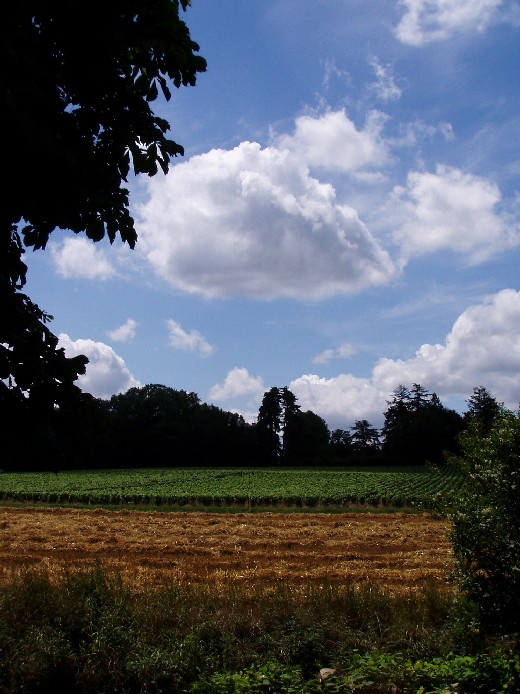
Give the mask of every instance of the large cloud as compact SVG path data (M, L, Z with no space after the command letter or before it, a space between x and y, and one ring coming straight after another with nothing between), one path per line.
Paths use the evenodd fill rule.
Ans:
M458 33L474 30L482 31L486 28L497 9L503 4L503 0L400 0L399 4L405 6L405 13L395 30L395 34L400 41L406 44L418 46L434 41L445 40Z
M401 247L404 256L421 255L447 249L462 253L472 262L481 262L497 252L518 244L520 240L516 223L497 211L501 198L499 189L493 182L461 171L457 169L439 165L434 173L424 172L410 172L406 188L396 188L390 202L394 217L400 226L394 237Z
M307 168L290 150L271 147L263 149L256 143L244 142L231 151L214 150L173 167L167 177L151 179L149 183L149 201L139 207L139 249L147 258L156 272L173 286L189 293L210 297L242 296L265 299L281 297L320 299L388 282L395 270L387 253L378 245L354 209L337 203L334 189L310 176Z
M455 322L444 344L423 344L413 358L406 360L380 359L373 370L370 378L358 378L346 373L328 380L312 374L303 376L291 382L289 386L297 396L303 409L311 409L324 418L334 427L348 428L356 419L367 418L378 426L382 425L382 414L386 409L386 403L395 387L400 384L410 387L414 383L419 383L443 399L469 397L476 386L483 385L508 407L516 408L520 399L520 291L505 289L463 312Z
M137 387L141 385L131 374L122 358L108 345L88 339L72 340L67 334L61 333L59 337L59 347L64 348L66 355L72 357L82 354L87 356L89 360L86 369L86 373L78 378L77 385L85 392L89 393L98 398L109 398L115 394L124 392L132 387Z

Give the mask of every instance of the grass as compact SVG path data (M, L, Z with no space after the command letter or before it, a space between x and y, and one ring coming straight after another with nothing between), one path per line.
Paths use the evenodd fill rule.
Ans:
M323 584L294 587L284 584L268 589L236 582L228 583L219 590L203 585L174 585L137 594L116 575L108 575L100 566L88 572L72 575L65 573L57 581L42 571L23 571L13 574L10 581L0 588L0 690L1 694L54 692L83 693L219 692L252 691L292 692L316 691L320 667L332 667L356 671L361 679L384 660L390 680L407 663L442 662L453 651L468 657L479 645L469 620L454 596L432 586L423 591L401 596L390 595L370 585L361 588ZM269 672L287 683L285 688L269 689L260 672ZM345 682L337 691L387 691L382 689L347 689ZM245 686L240 689L239 672Z

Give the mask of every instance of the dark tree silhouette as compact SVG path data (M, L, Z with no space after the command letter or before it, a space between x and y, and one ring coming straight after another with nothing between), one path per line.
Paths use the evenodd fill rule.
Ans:
M281 388L273 387L264 394L258 415L257 424L257 429L260 448L268 462L280 462L284 460L287 440L286 434L292 419L300 410L296 396L286 387Z
M466 424L472 423L482 429L482 433L485 434L490 430L491 426L495 420L500 414L502 409L496 400L483 385L474 388L472 396L466 400L468 408L464 416Z
M12 413L12 421L38 421L41 428L50 425L54 408L74 395L74 382L85 369L86 357L67 359L47 325L51 318L24 294L27 268L22 259L26 248L44 249L51 233L57 228L85 234L95 242L107 236L111 243L118 237L133 248L137 238L129 208L129 194L124 185L131 173L153 176L160 169L167 171L170 158L183 153L182 146L167 137L169 123L152 112L151 105L161 94L168 101L171 96L170 86L194 85L197 73L205 70L206 65L178 12L190 3L186 0L131 0L123 2L45 3L29 0L8 5L0 24L0 49L1 53L0 100L4 129L2 164L6 173L0 217L0 414ZM10 444L15 455L18 446L14 439Z
M354 424L351 428L352 433L351 437L353 449L356 454L363 456L372 455L379 452L380 448L379 431L371 425L367 420L363 419L364 420L356 420Z
M325 456L330 436L329 430L325 420L313 412L309 410L304 412L296 411L290 417L286 426L284 438L284 458L286 463L290 465L301 465L319 463Z
M388 402L383 429L383 454L397 462L420 464L427 462L436 463L443 463L446 452L456 452L458 448L458 436L463 427L462 417L455 411L444 407L435 393L430 394L427 389L415 383L410 390L401 385L394 390L392 400Z

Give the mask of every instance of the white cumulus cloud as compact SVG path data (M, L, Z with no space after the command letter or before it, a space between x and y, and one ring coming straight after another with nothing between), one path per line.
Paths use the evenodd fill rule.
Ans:
M113 330L107 332L107 336L112 340L118 342L127 342L133 340L135 336L137 326L137 322L133 319L129 318L124 324Z
M67 238L61 243L50 243L49 248L54 265L59 275L65 278L77 278L101 280L111 279L116 273L115 269L106 256L103 249L96 247L94 243L84 238Z
M413 358L406 361L383 359L374 367L373 378L379 385L391 385L400 375L406 383L423 382L441 393L456 394L471 393L473 387L482 384L511 406L515 406L520 400L520 292L512 289L505 289L487 298L480 304L470 307L459 316L443 344L423 344Z
M381 426L382 414L386 408L386 403L389 393L378 388L377 384L368 379L356 377L351 374L341 374L329 379L320 377L314 374L306 374L292 381L289 385L289 389L297 396L299 404L302 410L310 410L324 418L332 429L337 428L347 429L353 425L356 420L367 419L376 426Z
M405 7L405 12L395 31L395 35L403 43L415 46L420 46L433 41L445 40L456 34L469 31L483 31L487 27L496 11L502 4L504 0L399 0L399 4Z
M130 388L141 386L140 382L133 377L122 358L109 346L101 342L96 342L90 339L84 339L72 340L66 333L60 333L59 338L59 347L64 349L67 357L72 357L83 354L89 359L85 374L79 377L76 383L83 391L89 393L98 398L109 398L115 394L124 392Z
M368 114L363 130L359 130L344 110L328 112L320 116L303 115L296 119L295 132L291 135L283 135L273 138L276 148L289 150L309 167L333 171L353 173L363 169L384 166L389 160L389 152L382 133L387 116L378 111L373 111Z
M210 390L209 399L216 401L224 401L249 396L260 398L266 390L261 377L256 377L251 375L246 368L240 367L236 367L227 373L223 384L217 384Z
M310 176L308 168L288 150L275 147L262 148L258 143L244 142L231 151L214 150L172 167L168 175L148 181L149 201L138 208L139 249L146 257L157 274L179 290L207 297L242 296L259 299L286 297L301 299L318 299L350 293L368 287L386 283L394 276L395 268L388 254L378 243L353 208L338 203L333 187Z
M513 289L505 289L466 309L457 319L443 344L423 344L412 358L404 360L383 358L376 363L369 378L359 378L347 373L326 379L310 373L291 382L289 386L298 398L302 409L310 409L326 419L331 427L349 428L356 419L366 418L377 426L383 425L382 417L393 390L400 384L410 387L414 383L419 383L432 392L436 392L443 401L450 398L468 399L476 386L482 385L508 407L515 409L520 401L520 292Z
M214 352L214 348L201 333L196 330L186 331L181 327L179 323L172 319L168 319L167 324L169 336L169 345L176 349L188 352L194 352L205 358L210 356Z
M400 217L399 228L395 234L395 240L400 244L404 256L422 255L442 250L452 250L465 255L470 262L476 263L487 259L497 252L518 245L520 239L517 224L497 210L502 197L496 184L486 179L465 173L458 169L439 165L435 172L412 172L408 175L407 186L395 188L391 202L393 214Z

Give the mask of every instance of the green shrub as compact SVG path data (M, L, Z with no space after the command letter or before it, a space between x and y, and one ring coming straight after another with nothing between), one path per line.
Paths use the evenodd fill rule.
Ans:
M463 594L475 604L477 618L483 634L505 634L520 631L520 511L520 415L504 411L485 432L476 423L461 438L462 454L457 461L465 476L465 485L455 500L451 517L453 525L451 536L455 555L457 574Z

